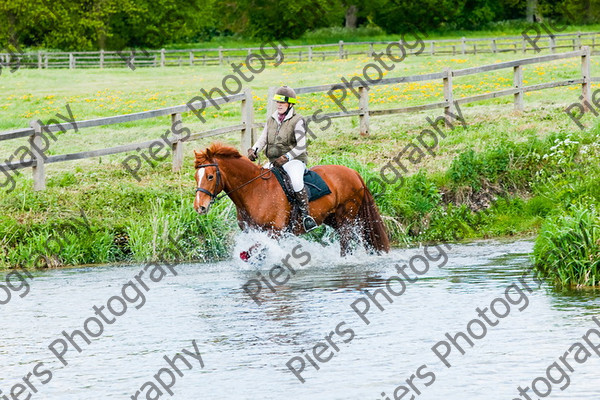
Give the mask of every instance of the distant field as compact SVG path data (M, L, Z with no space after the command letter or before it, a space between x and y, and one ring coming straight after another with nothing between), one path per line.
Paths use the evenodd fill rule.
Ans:
M184 67L95 70L20 70L14 73L4 73L0 77L0 131L28 127L31 120L40 119L44 122L60 113L66 113L65 104L69 104L77 120L130 113L183 104L199 93L200 88L208 89L221 86L221 79L232 71L230 67L207 66L203 67ZM462 110L470 128L459 136L451 136L440 149L438 157L428 159L429 167L435 169L444 168L449 158L466 147L475 147L500 134L516 142L531 132L543 136L550 131L578 129L562 110L568 105L578 100L581 88L573 86L546 90L525 94L525 112L521 115L513 113L511 96L463 106ZM400 147L425 127L427 116L436 117L442 113L441 109L418 113L371 117L371 135L367 137L358 136L358 117L337 119L331 128L319 135L310 148L311 162L316 163L323 156L330 154L355 155L359 161L376 166L394 156ZM340 82L341 78L362 75L363 67L373 60L363 57L343 60L306 63L284 62L277 67L268 68L249 83L255 93L255 121L264 121L267 87L285 84L296 87ZM106 147L158 138L170 125L169 118L162 118L98 128L90 128L61 135L51 148L48 154L61 154ZM409 56L384 77L402 76L438 72L447 67L458 69L523 58L528 55L505 54L461 55L449 57ZM443 100L441 81L373 87L370 93L370 109L382 109L415 105ZM454 98L512 87L512 69L454 79ZM578 59L571 59L524 67L524 85L580 77L580 63ZM191 112L183 115L183 123L194 132L240 123L239 103L224 106L220 111L210 107L205 114L207 122L202 124ZM319 109L327 112L339 111L338 106L324 93L300 97L298 110L306 116ZM100 163L114 162L116 167L127 155L122 154L101 158L48 165L49 177L56 171L73 169L76 165L92 167ZM239 144L239 134L232 134L187 144L187 157L192 147L200 148L217 139ZM0 159L4 160L27 140L0 141ZM592 57L592 76L600 76L600 57ZM357 107L358 101L350 93L346 105L348 109ZM582 121L590 123L592 118L587 116Z

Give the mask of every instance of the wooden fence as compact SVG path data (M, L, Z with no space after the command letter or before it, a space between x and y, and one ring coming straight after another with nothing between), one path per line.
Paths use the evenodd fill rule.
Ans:
M357 88L360 95L358 109L349 110L318 115L321 122L325 117L336 118L358 116L360 121L359 129L361 134L367 135L369 131L369 117L414 112L440 108L452 113L454 104L466 104L504 96L514 96L514 110L519 111L523 110L523 93L564 86L580 85L583 97L582 104L591 104L591 82L600 82L600 77L592 78L590 72L590 49L585 45L581 50L504 62L489 65L453 70L446 68L442 72L390 78L385 78L363 87L355 80L351 86ZM70 123L41 126L36 122L32 122L30 128L0 133L0 141L28 137L30 150L34 157L30 160L0 164L5 171L16 170L29 167L33 169L34 190L42 190L46 188L45 164L76 160L113 154L123 153L149 148L161 139L69 154L47 156L38 152L41 147L42 140L48 140L44 135L64 129L68 130L109 125L165 116L169 116L171 125L182 121L182 113L191 111L188 104L142 112ZM172 162L174 171L180 170L183 162L183 142L191 141L237 131L241 132L240 149L244 152L256 139L255 130L264 127L264 123L255 123L254 116L252 90L248 87L241 93L211 100L209 106L238 102L241 102L241 120L239 124L191 134L187 137L175 135L169 139L172 147ZM443 82L444 101L408 107L373 110L369 109L369 87L374 86L439 80ZM453 92L453 78L512 68L513 74L513 88L459 98L455 98ZM570 79L525 86L523 84L523 66L571 58L581 58L581 75ZM296 88L297 95L325 92L342 89L341 83ZM272 112L272 102L267 101L267 118ZM275 88L270 88L268 99L272 98ZM193 102L193 108L200 109L200 102ZM314 120L308 116L307 121Z
M19 54L0 53L0 61L5 67L46 69L51 68L104 68L127 67L131 68L146 67L224 65L245 60L250 53L260 54L260 47L242 48L226 48L220 47L209 49L170 50L151 50L80 52L46 52L42 51ZM434 40L424 40L425 49L407 49L407 54L444 55L498 53L511 52L534 53L544 50L554 53L569 50L576 51L587 45L594 51L596 46L600 46L600 32L540 35L539 39L531 38L535 45L522 36L512 37L448 39ZM285 61L319 61L329 59L346 59L352 56L371 56L375 52L384 51L389 42L382 41L360 42L347 42L339 41L338 43L314 45L297 45L279 48ZM265 50L274 53L278 44L274 43L269 46L265 46ZM411 42L415 40L408 35L407 41Z

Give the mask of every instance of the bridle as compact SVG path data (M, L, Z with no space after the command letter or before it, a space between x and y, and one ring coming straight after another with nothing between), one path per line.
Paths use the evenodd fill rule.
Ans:
M254 181L255 180L262 177L271 171L270 169L266 169L266 170L257 176L246 182L234 189L228 192L218 195L205 189L200 187L196 188L196 193L199 192L206 194L211 198L209 205L210 206L217 201L223 198ZM204 164L197 167L196 170L203 168L214 166L216 169L216 173L217 179L216 183L215 192L218 191L219 185L222 185L222 181L221 174L218 164L214 163L209 164ZM268 179L267 177L262 179ZM224 184L223 187L224 190Z
M203 168L214 166L216 169L216 173L217 179L216 184L215 191L217 191L222 182L220 170L218 164L214 163L210 164L204 164L197 167L196 170ZM217 196L217 194L209 191L203 188L198 187L197 189L196 187L196 192L201 192L206 194L210 196L211 200L210 201L210 205L219 200L226 195Z

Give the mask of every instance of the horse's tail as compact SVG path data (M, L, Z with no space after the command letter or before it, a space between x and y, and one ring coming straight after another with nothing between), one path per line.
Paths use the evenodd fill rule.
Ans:
M359 212L358 216L363 226L362 236L365 243L378 252L389 252L390 248L389 238L385 226L373 197L371 193L364 182L361 176L361 180L364 188L364 197Z

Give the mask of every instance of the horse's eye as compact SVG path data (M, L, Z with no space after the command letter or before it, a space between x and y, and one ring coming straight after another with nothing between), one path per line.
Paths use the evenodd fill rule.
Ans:
M209 180L213 180L214 176L212 175L208 175L207 179Z

